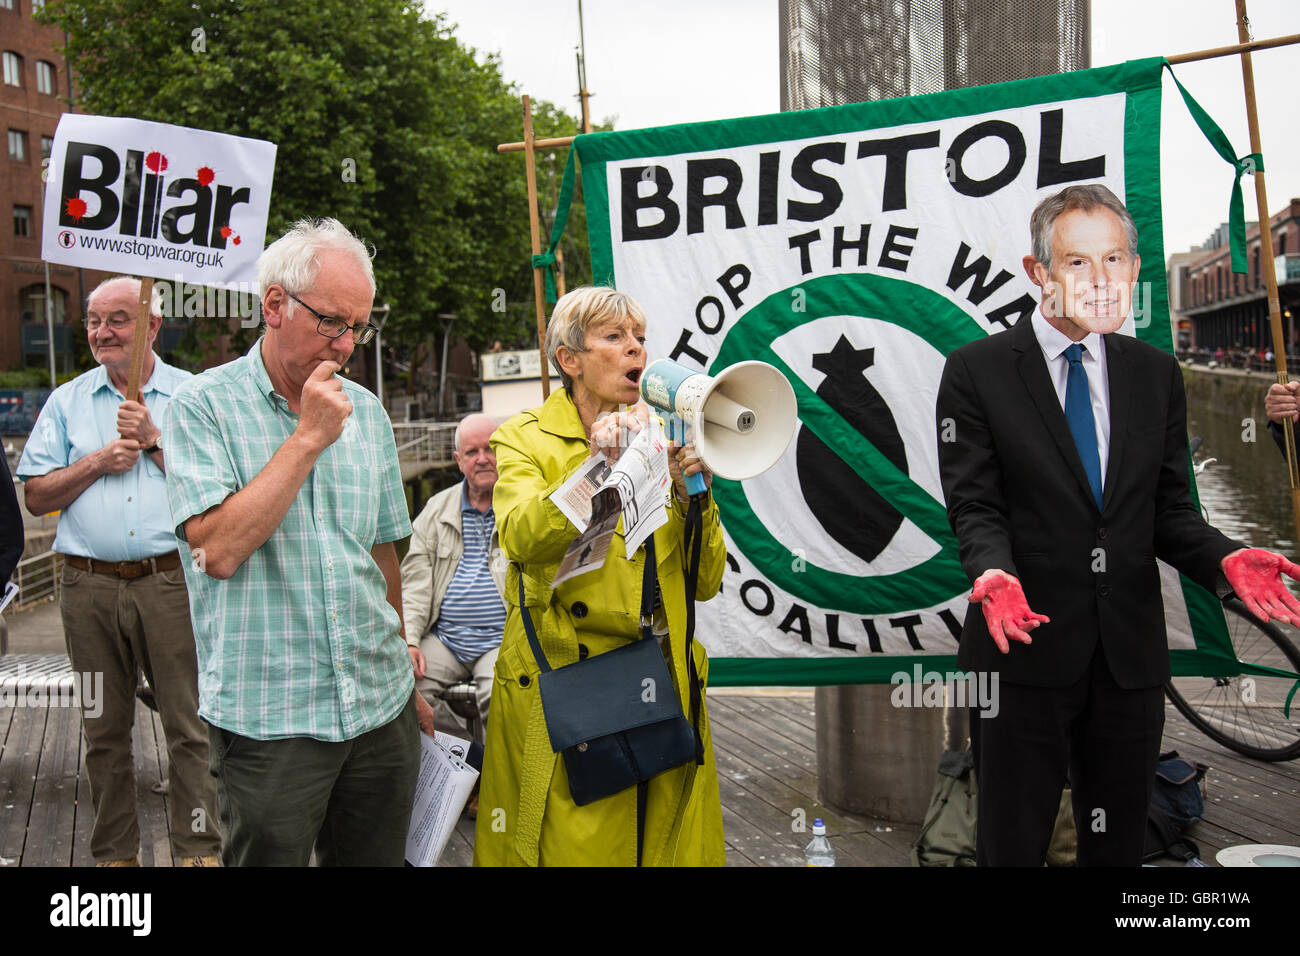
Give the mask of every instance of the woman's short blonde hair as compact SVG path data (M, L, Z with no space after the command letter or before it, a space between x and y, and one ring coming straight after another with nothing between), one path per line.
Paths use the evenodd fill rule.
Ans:
M546 356L558 371L565 389L572 390L572 381L558 361L558 348L564 346L576 353L586 350L585 341L587 330L592 326L608 319L621 320L630 317L644 329L646 322L644 311L634 299L628 295L606 286L582 286L569 291L556 302L546 333Z

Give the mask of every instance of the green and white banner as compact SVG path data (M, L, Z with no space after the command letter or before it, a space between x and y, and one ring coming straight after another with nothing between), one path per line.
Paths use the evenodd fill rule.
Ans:
M951 668L969 589L946 518L937 467L935 399L945 356L963 344L1030 317L1038 298L1020 262L1030 250L1029 215L1039 200L1074 182L1102 182L1126 201L1140 234L1141 290L1124 331L1165 349L1171 348L1160 220L1159 167L1161 59L940 94L810 111L579 137L574 146L581 162L595 278L631 294L647 309L647 353L714 373L740 360L759 359L777 366L795 386L801 426L781 462L757 480L714 482L730 553L721 595L700 607L697 633L711 654L713 684L884 682L899 670ZM1206 669L1206 649L1226 646L1223 618L1212 598L1165 568L1165 599L1171 644L1178 670Z

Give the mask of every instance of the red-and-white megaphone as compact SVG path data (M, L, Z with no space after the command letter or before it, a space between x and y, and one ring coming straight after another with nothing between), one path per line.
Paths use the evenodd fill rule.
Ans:
M694 371L666 358L649 364L639 380L640 393L648 404L681 420L690 431L689 436L673 435L679 441L691 441L705 466L718 477L737 481L755 477L772 467L784 453L794 435L798 420L796 396L790 384L776 367L760 361L744 361L728 367L714 377ZM694 496L707 490L701 474L687 477L687 491Z

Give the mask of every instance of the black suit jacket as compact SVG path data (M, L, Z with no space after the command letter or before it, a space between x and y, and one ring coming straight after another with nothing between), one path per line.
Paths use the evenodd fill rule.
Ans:
M1241 546L1206 524L1191 499L1184 388L1175 357L1126 335L1105 335L1111 426L1102 508L1098 510L1030 320L1022 320L1013 328L957 349L947 359L938 395L939 463L949 520L958 539L961 563L972 581L988 569L999 568L1019 578L1031 609L1052 619L1032 632L1031 646L1012 641L1007 656L996 650L979 605L971 605L962 634L957 662L965 669L998 671L1002 680L1039 686L1066 686L1083 675L1100 640L1116 683L1128 689L1158 686L1169 678L1167 644L1156 557L1167 562L1209 590L1217 589L1220 559Z

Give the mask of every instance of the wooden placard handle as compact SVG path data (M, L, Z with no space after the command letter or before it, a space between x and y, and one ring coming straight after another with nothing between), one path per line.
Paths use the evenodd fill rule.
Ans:
M142 402L141 383L144 362L149 347L148 332L150 317L150 306L155 278L146 277L141 280L137 316L135 326L126 396L127 400Z

